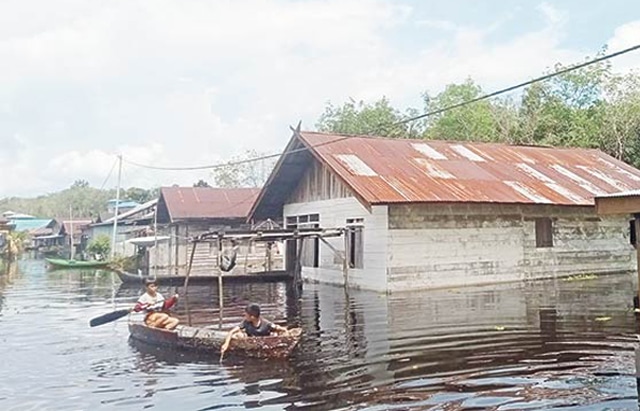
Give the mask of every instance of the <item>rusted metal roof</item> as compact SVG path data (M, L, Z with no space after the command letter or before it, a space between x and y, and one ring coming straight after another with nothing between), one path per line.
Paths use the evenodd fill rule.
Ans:
M171 221L194 219L215 219L246 218L260 191L256 188L235 188L231 189L203 187L163 187L161 191L161 200L166 205Z
M299 137L315 156L341 177L362 199L371 204L418 202L482 202L569 205L594 205L594 197L622 191L640 189L640 171L598 150L590 149L515 146L500 144L356 137L309 132L300 132Z

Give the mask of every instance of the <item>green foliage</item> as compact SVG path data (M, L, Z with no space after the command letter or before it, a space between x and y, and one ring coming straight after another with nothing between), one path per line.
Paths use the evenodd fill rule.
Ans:
M89 254L102 256L102 258L106 258L109 254L110 250L110 238L105 235L99 235L91 241L88 245L86 250Z
M317 129L324 132L333 132L345 134L386 136L391 137L417 137L423 131L420 127L422 123L404 124L398 124L405 118L418 112L411 111L405 116L398 110L392 107L387 99L383 98L371 104L367 104L362 101L358 102L352 99L341 106L335 106L330 103L326 106L316 125Z
M71 206L71 209L74 219L96 217L100 213L107 212L107 204L109 200L115 198L116 194L115 190L101 190L91 187L83 180L77 180L68 188L58 192L31 198L8 198L0 199L0 211L12 211L30 214L39 217L46 217L68 219ZM160 189L153 189L147 190L139 188L129 188L121 191L121 198L128 199L142 203L158 197Z
M222 188L255 187L261 187L266 181L274 166L277 159L274 157L257 161L243 162L247 160L264 157L266 153L261 153L254 150L247 150L242 154L231 158L226 166L215 168L212 173L214 186Z
M9 261L15 260L17 256L23 252L28 240L28 234L25 232L20 232L12 231L7 234L6 239L6 245L3 251L5 258Z
M499 97L480 101L440 113L407 125L398 126L398 122L405 117L384 98L372 104L350 101L341 106L327 105L317 124L319 131L349 134L368 134L392 137L403 137L448 140L497 142L504 143L598 148L611 155L640 168L640 72L623 75L613 73L609 62L601 62L527 86L518 97ZM430 112L448 107L480 97L487 92L469 78L461 84L450 84L441 92L435 95L424 93L424 108L420 110L410 109L407 113ZM554 73L567 68L559 64L554 67Z
M198 182L193 185L193 187L210 187L209 183L208 183L202 179L199 179Z

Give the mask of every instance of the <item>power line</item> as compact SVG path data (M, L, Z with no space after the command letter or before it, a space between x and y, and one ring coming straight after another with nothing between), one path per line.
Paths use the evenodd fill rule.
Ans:
M387 126L395 126L404 124L431 116L439 114L502 94L570 72L640 49L640 44L591 60L527 81L477 97L476 98L435 110L390 124L381 124L380 127ZM122 159L126 162L131 165L143 168L156 170L179 171L188 171L208 169L216 169L231 166L240 165L263 160L280 157L285 154L290 154L305 151L309 149L339 142L355 136L345 136L327 142L273 154L235 161L210 165L183 167L166 167L147 165L135 162L127 159Z
M107 176L101 186L100 189L101 190L103 189L111 176L112 173L117 163L117 159L113 164Z
M640 44L637 45L582 63L536 78L519 84L495 91L491 93L480 96L476 98L459 103L402 120L390 125L395 126L408 123L417 120L445 112L502 94L539 82L547 80L556 76L577 70L588 66L597 63L634 51L640 49Z
M314 148L339 142L354 137L352 136L344 136L330 141L321 143L307 147L303 147L279 153L271 154L247 159L209 165L185 167L166 167L147 165L139 163L123 158L124 161L129 164L135 166L148 169L175 171L189 171L207 169L216 169L225 167L245 164L279 157L285 154L290 154L298 152L306 151L310 148Z

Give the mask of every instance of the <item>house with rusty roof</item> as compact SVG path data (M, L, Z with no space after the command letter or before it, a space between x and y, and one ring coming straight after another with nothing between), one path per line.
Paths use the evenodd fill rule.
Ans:
M206 232L243 230L252 228L247 222L249 212L261 189L251 188L173 187L161 188L158 204L157 221L159 236L168 237L168 241L162 243L157 253L151 252L149 256L150 266L165 268L177 272L186 268L189 262L192 244L187 240ZM215 244L202 244L196 247L192 270L214 274L218 271L217 256L218 250ZM254 260L264 260L264 252L255 245L241 247L238 253Z
M623 190L640 190L640 171L597 150L504 145L499 144L398 139L326 134L296 130L249 214L251 219L282 217L288 227L346 227L345 238L288 244L286 251L288 268L294 254L301 254L302 276L308 280L342 284L348 278L349 285L381 291L392 291L467 285L557 277L583 273L596 274L634 270L636 264L627 215L596 216L594 197Z

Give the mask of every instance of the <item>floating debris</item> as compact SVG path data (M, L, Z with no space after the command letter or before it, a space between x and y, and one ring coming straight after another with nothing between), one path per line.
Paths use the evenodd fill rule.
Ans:
M605 322L611 320L611 317L605 316L601 317L599 317L595 318L595 321L601 322Z

